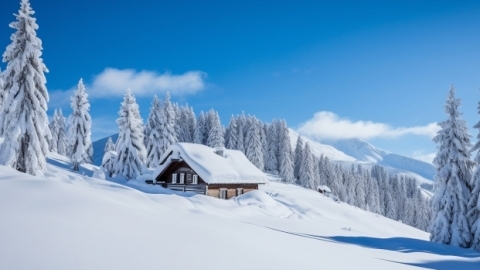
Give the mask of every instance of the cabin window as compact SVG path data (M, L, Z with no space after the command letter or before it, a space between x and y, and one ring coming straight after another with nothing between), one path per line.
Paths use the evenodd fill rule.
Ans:
M219 191L219 198L222 199L227 199L227 189L225 188L220 188Z
M173 174L172 175L172 184L176 184L177 182L177 174L175 173Z
M193 184L196 184L194 185L198 184L198 175L193 175Z
M243 194L244 192L243 193L243 188L237 188L237 194L236 195L238 196Z
M192 184L192 174L191 173L187 173L186 176L186 184Z
M184 184L185 177L185 173L180 173L180 184Z

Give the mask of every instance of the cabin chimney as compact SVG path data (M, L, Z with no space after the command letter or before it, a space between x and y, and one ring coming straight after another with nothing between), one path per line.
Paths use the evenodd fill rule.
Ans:
M224 157L224 155L225 147L216 147L214 152L218 155L222 157Z

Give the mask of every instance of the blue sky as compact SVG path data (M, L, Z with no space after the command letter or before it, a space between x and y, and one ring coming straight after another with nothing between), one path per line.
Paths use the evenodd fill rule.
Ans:
M443 104L450 84L454 84L463 103L462 110L470 128L478 121L477 103L480 99L480 1L181 1L130 1L90 0L78 1L30 0L40 27L37 33L44 45L43 58L50 71L46 76L51 99L49 116L57 106L70 113L68 98L80 78L84 78L90 97L94 140L118 132L115 121L125 88L130 88L136 94L144 120L147 116L154 92L162 98L167 90L171 91L173 101L190 104L197 112L213 108L219 111L223 124L227 124L231 114L245 113L254 115L267 122L274 118L285 118L291 127L318 138L360 137L386 150L417 157L433 153L436 147L430 139L435 130L433 123L444 120ZM8 27L19 7L19 1L4 0L0 12L0 48L8 46L12 29ZM470 129L470 133L476 138L477 130Z

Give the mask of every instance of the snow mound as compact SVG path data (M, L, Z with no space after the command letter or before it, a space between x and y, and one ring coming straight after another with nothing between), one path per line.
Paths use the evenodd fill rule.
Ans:
M256 190L244 194L236 198L235 199L238 204L244 206L252 206L256 207L260 209L264 212L272 216L279 217L288 217L292 215L293 211L289 208L274 199L262 191Z

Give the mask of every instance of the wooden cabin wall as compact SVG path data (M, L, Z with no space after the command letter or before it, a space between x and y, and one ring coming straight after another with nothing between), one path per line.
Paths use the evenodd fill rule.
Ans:
M227 199L229 199L237 196L237 188L243 188L243 193L245 193L249 192L253 190L258 190L258 184L223 184L225 185L219 184L213 184L208 186L208 193L207 195L212 197L219 198L220 190L220 188L226 188L227 190Z

